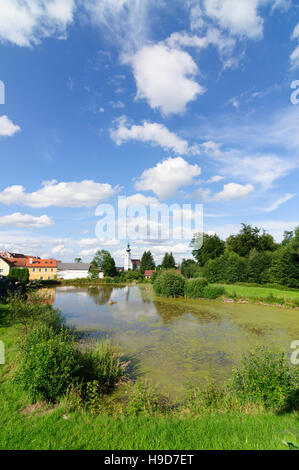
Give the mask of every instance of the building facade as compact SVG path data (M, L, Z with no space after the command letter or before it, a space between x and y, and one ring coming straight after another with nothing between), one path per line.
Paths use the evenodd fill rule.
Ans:
M4 258L0 257L0 275L3 276L8 276L10 271L10 268L14 265L11 262Z
M42 259L30 257L26 259L26 267L29 271L29 280L55 280L57 275L57 265L56 260L52 259Z
M57 278L60 279L68 280L75 279L85 279L87 278L89 274L90 264L84 263L58 263L57 266Z

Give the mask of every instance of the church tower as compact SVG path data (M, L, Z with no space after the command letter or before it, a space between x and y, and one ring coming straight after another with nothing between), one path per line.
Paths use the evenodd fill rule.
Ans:
M124 271L128 271L133 269L133 266L131 258L131 251L130 244L128 243L125 255L124 264Z

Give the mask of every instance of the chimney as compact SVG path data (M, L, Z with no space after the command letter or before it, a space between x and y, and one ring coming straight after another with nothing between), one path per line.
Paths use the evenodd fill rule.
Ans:
M33 263L33 258L30 257L29 262L30 265L34 264Z

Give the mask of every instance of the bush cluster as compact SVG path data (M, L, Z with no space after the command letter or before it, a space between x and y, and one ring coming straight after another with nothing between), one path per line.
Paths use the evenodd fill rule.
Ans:
M169 270L163 270L158 274L156 275L154 283L154 291L159 295L163 295L167 297L180 297L185 296L189 298L198 298L215 299L221 296L225 293L225 289L220 286L211 286L205 278L198 278L187 280L181 275L178 272Z
M185 295L189 298L197 298L216 299L221 296L225 294L225 289L220 286L213 286L209 285L207 280L204 278L198 278L187 281L185 285Z
M180 297L184 296L185 290L185 278L180 274L174 270L163 270L156 278L154 282L154 291L159 295L163 295L167 297Z
M26 335L20 346L19 366L16 375L16 380L22 387L28 391L33 401L40 399L54 402L65 394L71 386L80 391L80 395L83 400L90 395L92 389L98 396L110 392L123 377L126 371L127 363L123 361L120 354L108 339L103 339L80 348L72 331L67 328L63 327L58 331L46 325L42 325L34 328Z
M200 298L204 297L204 291L208 285L208 281L204 278L198 278L187 281L185 287L185 293L187 297L192 298Z
M279 410L299 410L299 374L298 369L290 365L284 352L274 349L264 347L260 347L251 351L244 356L242 360L241 365L233 370L232 384L232 388L234 392L242 401L251 402L265 406L263 407Z
M22 343L19 364L19 369L16 375L16 379L29 393L33 401L40 399L54 401L65 393L70 383L74 380L78 373L80 368L78 357L78 352L75 347L74 338L67 329L62 329L58 332L44 325L34 329L27 335Z

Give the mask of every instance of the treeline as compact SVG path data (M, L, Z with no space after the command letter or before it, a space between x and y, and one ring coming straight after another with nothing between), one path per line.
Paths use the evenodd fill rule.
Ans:
M242 224L242 228L237 235L231 235L225 242L216 235L203 234L203 246L199 249L195 248L199 236L195 235L191 243L194 248L193 255L197 262L192 264L192 260L184 260L182 264L183 272L192 268L196 272L201 265L201 274L211 283L225 283L248 282L260 284L278 284L293 288L299 288L299 227L293 232L285 232L281 245L276 243L271 235L260 229L250 225Z
M99 268L103 271L105 277L115 278L119 278L120 281L133 280L138 280L144 278L145 271L149 270L154 271L157 269L173 269L177 267L172 253L165 253L163 260L161 265L157 266L156 265L154 258L150 250L143 253L141 260L139 270L136 265L133 264L133 269L125 273L117 270L114 258L111 255L107 250L98 250L91 263L89 278L94 280L99 278Z
M160 271L172 269L180 269L184 277L189 279L205 277L209 283L229 283L246 282L258 284L277 284L292 288L299 288L299 226L294 232L286 230L282 243L276 243L273 237L264 230L242 223L242 228L238 234L229 236L225 241L221 240L218 235L203 234L203 244L198 244L202 238L200 234L195 234L191 244L194 259L184 259L179 266L176 262L172 253L165 253L161 264L157 266L151 251L145 251L142 256L140 268L134 266L133 270L125 273L117 270L114 259L108 251L102 250L97 252L91 264L90 279L96 280L99 276L99 269L103 269L105 278L119 282L130 280L142 281L146 270L156 271L152 277L153 283Z

